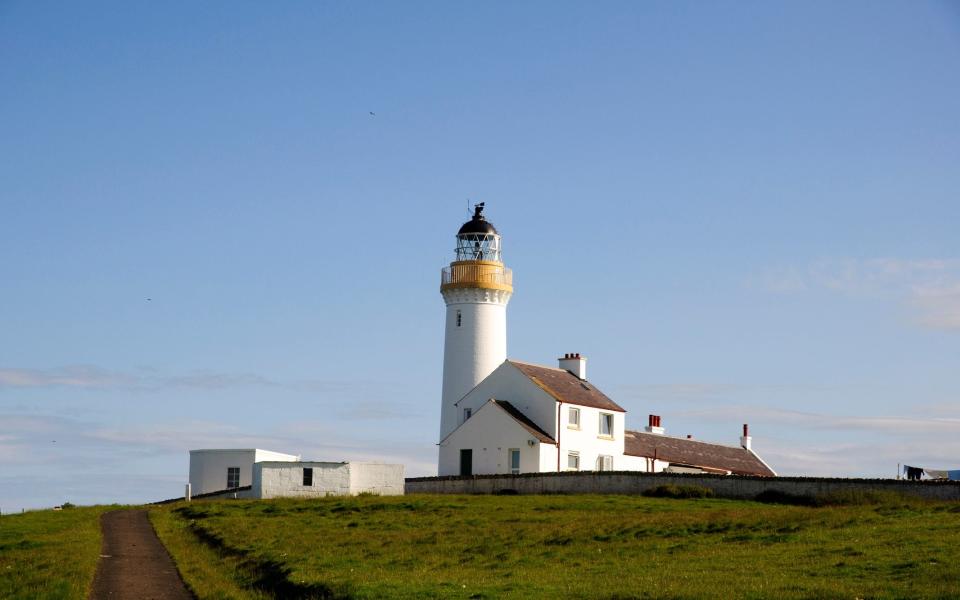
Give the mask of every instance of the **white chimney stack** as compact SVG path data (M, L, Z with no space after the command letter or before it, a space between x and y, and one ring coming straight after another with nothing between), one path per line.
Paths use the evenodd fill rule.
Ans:
M663 435L665 430L661 425L661 416L649 414L648 426L644 427L647 433L651 433L659 435Z
M569 353L558 359L560 368L568 371L582 380L586 380L586 357L582 357L579 353Z
M751 444L752 438L749 434L749 428L748 424L743 424L743 434L740 439L740 445L747 450L751 450Z

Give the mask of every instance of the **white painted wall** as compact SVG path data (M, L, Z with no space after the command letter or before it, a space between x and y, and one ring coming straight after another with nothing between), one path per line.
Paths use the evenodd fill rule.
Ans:
M381 495L403 495L405 487L405 476L404 465L396 464L350 462L350 488L351 494L370 493Z
M256 449L255 452L254 462L271 461L282 461L287 462L300 460L300 456L260 449Z
M508 401L551 436L560 441L560 471L567 470L567 456L570 451L580 452L580 470L595 470L598 455L612 456L613 470L629 470L648 471L649 463L646 459L624 456L625 413L565 403L560 404L560 431L557 431L557 401L510 363L506 361L457 403L458 421L466 428L463 418L463 408L471 408L474 415L467 423L474 420L490 398ZM452 446L481 449L474 451L475 473L505 473L506 458L493 459L490 448L501 448L510 442L499 429L505 421L489 414L485 420L472 422L468 433L456 432L456 437L440 445L439 475L459 475L459 449ZM551 445L544 445L536 454L536 462L530 465L539 472L557 471L557 448ZM600 413L613 414L614 426L612 439L599 436ZM570 406L580 409L580 428L571 428L568 422ZM504 415L515 427L516 421ZM667 465L661 464L658 471Z
M625 413L608 411L595 408L564 403L561 408L561 425L559 435L561 454L561 470L567 470L567 456L570 451L580 452L580 470L589 471L596 470L597 457L601 455L613 456L613 470L627 470L628 462L624 460L624 439ZM600 437L600 413L613 415L614 424L612 437ZM579 429L569 426L569 411L571 407L580 409L580 422Z
M469 407L475 412L491 398L508 401L548 434L555 439L556 425L556 400L533 382L511 363L505 361L458 403L459 414L457 424L461 423L463 418L463 408Z
M670 464L666 462L650 458L624 455L619 464L623 466L617 466L615 460L615 470L650 472L661 472Z
M540 454L538 464L539 472L557 472L557 465L558 451L557 446L544 444L540 448ZM561 463L561 470L563 469L563 465Z
M227 489L227 475L229 467L240 467L240 486L247 486L252 484L253 464L259 460L290 461L299 460L298 456L258 449L199 449L190 451L189 479L193 496Z
M555 446L541 443L516 421L492 402L488 402L475 411L474 415L440 444L438 475L460 475L460 449L473 449L473 474L504 474L510 472L509 457L509 449L520 449L520 473L540 472L542 455L552 456L555 462L556 451ZM534 441L534 446L529 444L530 439Z
M322 462L314 461L292 462L276 462L269 461L256 463L253 468L253 497L264 499L283 497L323 497L331 495L353 495L366 492L381 495L402 495L404 491L404 465L354 462ZM313 480L310 486L303 485L303 468L313 468Z
M507 343L506 308L512 293L504 291L476 288L457 288L444 290L442 294L447 307L445 332L440 438L444 438L459 425L458 412L454 404L492 372L506 359ZM460 326L457 325L457 315L460 311Z
M255 465L253 471L253 489L254 497L265 499L280 497L323 497L329 495L350 495L350 472L348 463L314 462L262 462ZM303 471L304 467L313 468L313 486L303 486Z

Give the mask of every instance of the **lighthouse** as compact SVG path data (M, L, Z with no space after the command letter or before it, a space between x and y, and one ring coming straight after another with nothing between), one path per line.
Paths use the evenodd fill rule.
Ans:
M512 272L502 262L501 237L494 226L483 215L484 203L475 204L473 217L461 226L456 236L455 260L442 269L440 290L446 305L446 317L444 351L440 439L442 440L470 415L459 415L456 403L506 360L506 308L512 293Z

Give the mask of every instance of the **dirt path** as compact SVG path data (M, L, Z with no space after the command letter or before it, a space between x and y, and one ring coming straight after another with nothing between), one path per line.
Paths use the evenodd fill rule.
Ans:
M101 555L89 600L191 600L192 596L185 587L170 556L156 535L149 521L145 510L119 510L103 514L101 521L103 540Z

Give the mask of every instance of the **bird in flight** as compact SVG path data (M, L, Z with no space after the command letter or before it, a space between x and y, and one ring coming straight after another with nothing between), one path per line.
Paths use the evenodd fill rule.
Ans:
M371 116L376 116L376 114L374 112L370 111L369 114Z

